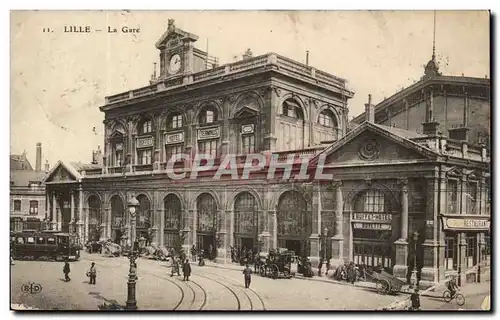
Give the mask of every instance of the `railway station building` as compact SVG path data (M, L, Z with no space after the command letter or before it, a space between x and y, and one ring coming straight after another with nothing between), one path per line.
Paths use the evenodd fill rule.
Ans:
M208 54L194 47L197 36L177 28L172 20L156 45L160 53L160 73L145 87L107 97L100 109L104 114L105 138L102 156L95 154L93 164L77 165L59 161L45 179L50 227L78 233L82 240L107 239L119 243L130 236L130 220L126 203L132 196L138 200L137 234L160 246L171 247L182 238L184 248L206 249L211 245L217 249L217 262L229 263L231 246L252 248L264 252L272 248L287 248L310 258L315 266L321 258L330 259L332 264L352 261L372 266L381 266L405 279L416 261L421 270L421 283L443 280L447 271L466 270L468 263L478 263L489 225L489 159L486 146L474 144L459 135L451 137L440 134L440 125L432 115L436 107L433 90L436 75L424 79L414 88L426 116L421 121L422 132L375 122L376 108L369 97L363 122L348 132L348 101L355 93L346 86L346 80L274 53L254 57L248 52L241 61L223 65L207 65Z

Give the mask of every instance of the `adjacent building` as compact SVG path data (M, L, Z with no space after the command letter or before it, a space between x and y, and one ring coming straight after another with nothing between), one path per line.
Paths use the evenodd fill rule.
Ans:
M45 187L42 182L49 169L46 162L44 172L41 167L42 151L42 147L41 143L37 143L36 148L36 159L35 170L32 166L26 156L26 152L20 155L10 155L10 227L11 231L21 231L26 229L39 230L42 222L46 216Z
M409 276L414 265L421 271L421 284L442 280L448 271L461 273L480 260L485 241L484 234L489 228L488 185L489 160L486 145L478 146L457 137L447 137L439 134L440 123L432 116L422 119L420 132L375 122L376 109L369 97L363 122L348 132L348 101L354 94L341 78L274 53L254 57L248 52L240 62L207 67L207 53L193 47L197 36L177 28L171 20L165 33L156 44L160 52L160 71L147 86L108 97L100 110L104 113L105 135L103 156L95 155L93 163L88 165L57 162L46 178L49 218L53 229L77 232L84 241L94 238L109 239L122 244L130 240L131 220L126 203L134 196L139 202L136 220L138 234L159 245L169 247L181 240L186 249L194 245L200 249L217 248L217 262L228 262L231 245L264 251L281 246L310 257L315 265L322 258L330 258L334 264L348 261L386 268L401 278ZM433 95L425 95L426 114L435 107ZM235 174L220 174L220 167L237 169ZM202 154L206 156L201 163L192 162ZM185 155L173 161L172 155Z

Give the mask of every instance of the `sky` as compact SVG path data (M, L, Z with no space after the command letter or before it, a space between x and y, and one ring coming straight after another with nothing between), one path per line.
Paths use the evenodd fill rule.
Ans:
M272 51L303 63L308 49L310 65L348 80L348 88L355 92L355 97L348 102L350 118L362 113L369 93L375 104L419 80L432 54L434 12L430 11L156 11L26 11L11 13L11 67L10 114L11 154L18 154L26 150L29 161L35 166L35 147L37 142L42 142L43 162L47 159L52 167L58 160L91 162L92 150L104 145L104 114L98 110L107 96L148 85L153 69L153 62L159 62L159 52L154 45L167 28L168 19L175 19L176 27L200 36L195 46L203 50L208 49L210 55L218 57L221 64L232 62L249 47L255 56ZM485 11L438 11L436 15L436 54L442 74L483 78L490 75L489 14ZM64 26L88 26L104 31L81 34L63 32ZM120 29L124 26L141 29L138 34L106 33L108 27Z

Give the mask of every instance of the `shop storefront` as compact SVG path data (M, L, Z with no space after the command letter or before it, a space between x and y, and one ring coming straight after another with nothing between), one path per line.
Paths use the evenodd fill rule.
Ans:
M474 281L474 269L484 258L484 254L486 234L489 234L490 226L490 216L470 215L466 216L448 215L441 216L443 228L445 235L444 265L446 274L459 274L460 282L469 281ZM472 277L467 276L472 274Z

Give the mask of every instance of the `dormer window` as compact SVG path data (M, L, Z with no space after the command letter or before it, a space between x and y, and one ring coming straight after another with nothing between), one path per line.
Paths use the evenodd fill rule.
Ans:
M323 110L320 114L318 119L318 123L323 126L331 128L334 127L334 117L332 112L328 110Z
M183 127L183 122L182 115L179 113L174 113L170 118L168 122L167 129L175 129Z
M140 128L140 134L144 134L151 133L152 131L152 120L145 120L141 123Z
M303 112L301 108L298 104L291 100L286 100L283 104L283 108L282 112L285 116L302 120L304 120L304 116Z
M199 123L202 124L209 124L213 123L218 120L217 113L215 109L211 107L206 107L208 108L204 108L200 113L199 118Z

